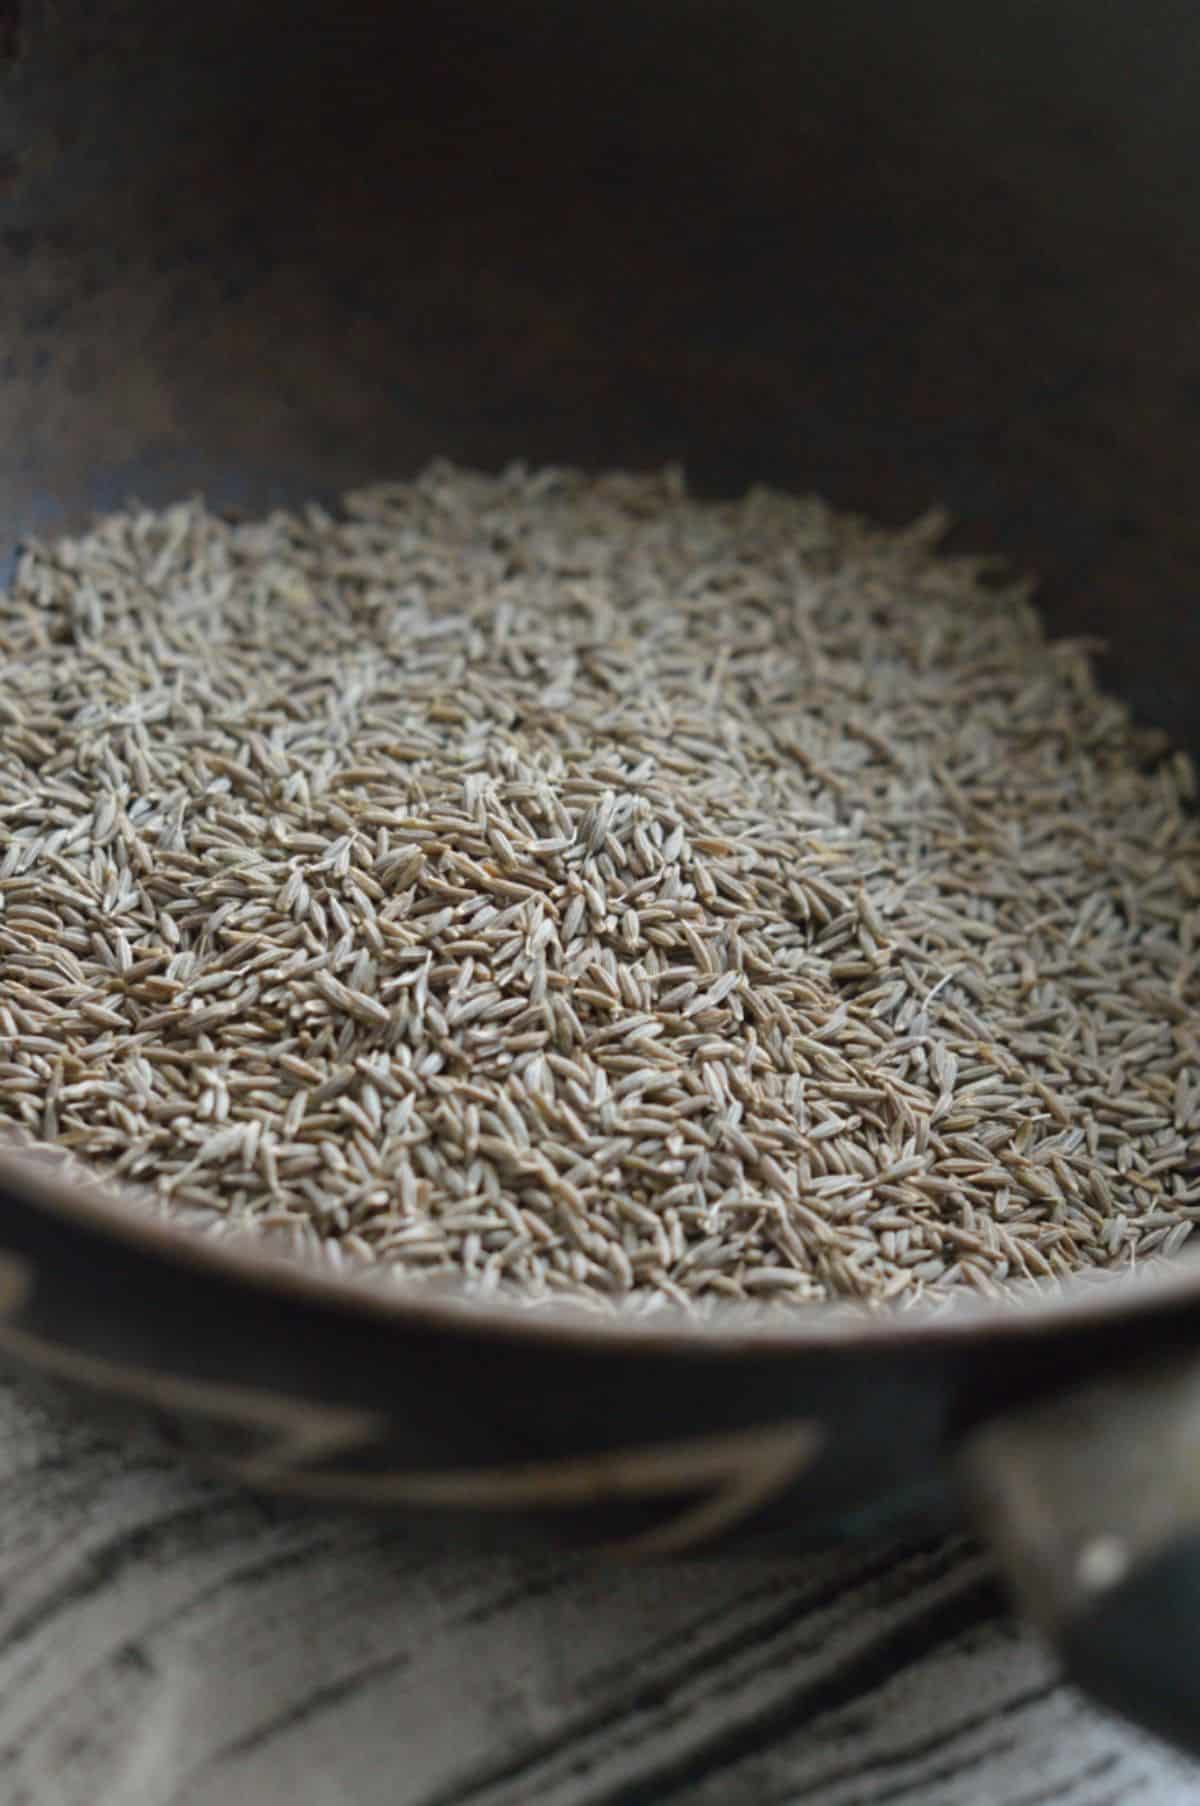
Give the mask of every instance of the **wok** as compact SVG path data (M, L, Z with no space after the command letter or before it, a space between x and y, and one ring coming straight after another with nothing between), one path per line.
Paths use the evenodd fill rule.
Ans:
M941 0L814 7L774 0L490 6L152 5L149 0L0 0L0 545L80 525L94 509L200 490L218 507L257 509L416 469L435 454L492 468L514 457L595 467L682 460L702 493L773 481L899 522L940 498L956 513L960 543L1038 570L1052 627L1106 640L1109 678L1147 718L1195 745L1200 667L1200 516L1193 491L1200 403L1200 17L1181 0L1098 8L1084 0L1025 0L981 11ZM11 1149L0 1155L0 1350L33 1371L153 1413L176 1440L246 1482L304 1498L401 1510L455 1533L551 1535L644 1553L778 1545L972 1513L1076 1678L1100 1699L1200 1753L1200 1272L1183 1257L1162 1275L1090 1284L1026 1306L858 1321L802 1310L757 1327L548 1317L379 1288L153 1219L103 1190L64 1183Z

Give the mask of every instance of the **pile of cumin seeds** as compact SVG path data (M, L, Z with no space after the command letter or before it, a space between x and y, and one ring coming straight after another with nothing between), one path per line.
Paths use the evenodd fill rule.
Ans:
M155 1194L162 1208L283 1233L297 1249L535 1303L563 1296L604 1308L851 1300L907 1306L963 1290L997 1297L1086 1268L1122 1269L1180 1247L1200 1210L1200 857L1192 770L1095 687L1085 646L1048 644L1024 591L939 553L937 516L900 535L774 492L714 506L689 499L678 473L592 478L557 470L481 476L438 465L416 481L350 495L337 516L318 508L232 525L195 503L113 516L79 539L24 550L0 616L0 1124L17 1137Z

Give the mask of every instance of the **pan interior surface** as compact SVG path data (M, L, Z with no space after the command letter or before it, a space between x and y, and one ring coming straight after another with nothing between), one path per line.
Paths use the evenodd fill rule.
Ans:
M416 470L438 455L495 470L512 460L648 468L677 459L700 493L733 494L765 481L898 523L943 500L959 522L957 543L1042 575L1041 603L1053 631L1094 636L1108 647L1106 678L1145 718L1198 747L1200 523L1191 487L1200 416L1200 20L1174 0L1099 17L1080 0L1018 4L977 19L941 0L895 10L862 0L831 10L766 0L577 13L523 0L497 11L464 2L419 20L383 6L166 9L126 0L98 31L83 0L29 1L0 37L0 324L0 400L9 451L0 470L0 550L83 523L92 511L202 491L213 505L253 511ZM231 1242L221 1258L256 1261Z

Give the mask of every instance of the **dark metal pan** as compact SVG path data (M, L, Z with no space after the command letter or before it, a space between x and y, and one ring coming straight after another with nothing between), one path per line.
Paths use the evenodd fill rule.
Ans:
M492 466L511 457L630 466L683 458L697 487L726 492L766 479L898 520L944 498L966 543L1040 570L1051 625L1108 641L1110 678L1144 714L1195 746L1200 665L1200 518L1193 491L1200 422L1200 20L1178 0L1099 10L1084 0L1031 0L981 13L944 0L810 7L771 0L556 9L546 0L424 8L217 3L201 9L0 0L0 539L10 546L137 495L152 503L200 487L220 506L257 507L415 468L437 453ZM400 1509L458 1530L523 1530L657 1554L741 1540L754 1547L972 1511L1078 1680L1130 1715L1200 1752L1200 1275L1185 1259L1161 1277L1114 1279L1018 1309L860 1322L801 1312L759 1329L551 1318L408 1296L291 1264L262 1246L208 1240L6 1153L0 1159L0 1348L35 1372L153 1411L177 1440L250 1483L317 1500Z

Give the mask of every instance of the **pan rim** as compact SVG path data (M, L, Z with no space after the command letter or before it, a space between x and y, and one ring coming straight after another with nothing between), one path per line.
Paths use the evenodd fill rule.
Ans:
M451 1337L480 1337L608 1355L644 1352L673 1356L800 1355L816 1349L915 1351L999 1340L1034 1340L1069 1330L1086 1330L1193 1306L1200 1312L1200 1260L1183 1255L1143 1273L1085 1274L1020 1304L968 1299L937 1313L857 1315L833 1304L814 1304L738 1327L720 1325L720 1310L702 1321L666 1311L652 1317L592 1314L552 1304L535 1313L520 1306L405 1288L385 1289L372 1276L326 1270L256 1240L253 1233L211 1238L188 1224L154 1216L144 1203L99 1179L94 1187L48 1172L25 1149L0 1142L0 1186L41 1212L178 1267L199 1269L251 1293L401 1330L439 1332Z

